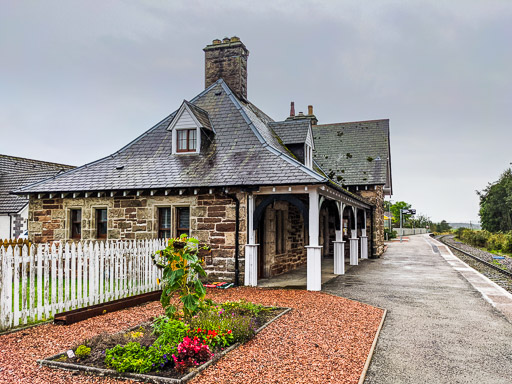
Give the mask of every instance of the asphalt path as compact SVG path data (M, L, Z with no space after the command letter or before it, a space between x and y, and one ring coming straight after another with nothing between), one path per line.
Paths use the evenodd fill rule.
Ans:
M512 384L512 324L497 310L483 299L482 295L430 245L424 236L411 236L409 242L390 244L386 253L379 259L366 261L323 286L325 291L387 309L388 313L366 378L365 384L438 384L449 383Z

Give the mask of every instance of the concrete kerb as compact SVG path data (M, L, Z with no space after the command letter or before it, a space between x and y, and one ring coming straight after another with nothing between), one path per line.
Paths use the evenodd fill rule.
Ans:
M374 337L374 339L368 355L359 380L357 384L363 384L366 378L366 375L370 365L378 340L381 331L387 314L387 310L382 308L376 307L377 308L384 310L380 324Z

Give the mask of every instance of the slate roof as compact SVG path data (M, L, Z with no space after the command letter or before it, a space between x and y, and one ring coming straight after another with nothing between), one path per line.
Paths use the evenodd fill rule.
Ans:
M389 132L389 119L320 125L312 126L314 142L315 142L314 160L330 178L347 186L354 185L385 185L391 188L391 166Z
M208 130L214 131L208 116L208 113L204 110L187 101L184 101L190 109L203 128L210 129Z
M54 176L63 171L73 168L72 166L35 160L5 155L0 155L0 213L18 213L28 202L28 197L9 194L9 192L19 188Z
M306 142L307 135L310 125L310 119L304 119L302 120L293 120L277 122L271 122L269 125L281 139L285 145L292 144L298 144Z
M171 150L172 133L167 128L176 111L123 148L112 155L62 174L54 179L41 182L20 189L17 193L100 191L195 187L306 184L326 183L328 180L322 175L306 167L291 156L267 124L272 120L252 104L243 102L234 96L223 80L219 80L189 102L207 112L208 117L216 132L206 149L199 154L189 155L172 155Z

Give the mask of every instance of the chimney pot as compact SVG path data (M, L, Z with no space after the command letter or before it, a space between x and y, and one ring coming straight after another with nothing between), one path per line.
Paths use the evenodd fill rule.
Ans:
M304 116L303 112L299 112L298 115L299 116Z
M308 105L308 115L313 115L313 107L312 105Z
M234 37L231 37L230 41L232 42L236 42L240 41L240 38L236 36L232 36Z
M213 45L216 45L221 44L221 40L219 39L214 39L212 42Z
M230 38L226 37L223 39L223 43L229 43L230 42Z
M290 108L290 117L294 117L295 116L295 112L294 103L292 100Z

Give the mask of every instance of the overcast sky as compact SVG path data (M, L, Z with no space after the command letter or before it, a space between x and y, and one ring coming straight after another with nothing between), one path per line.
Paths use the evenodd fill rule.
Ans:
M307 111L307 104L313 104L319 123L341 122L390 118L394 201L404 200L434 220L478 221L478 197L474 193L499 177L512 160L512 1L381 1L377 2L345 1L145 1L0 1L0 153L79 166L114 152L179 107L183 99L190 99L204 89L204 47L216 38L238 35L250 51L248 66L248 98L277 121L288 117L290 101L294 100L297 111Z

